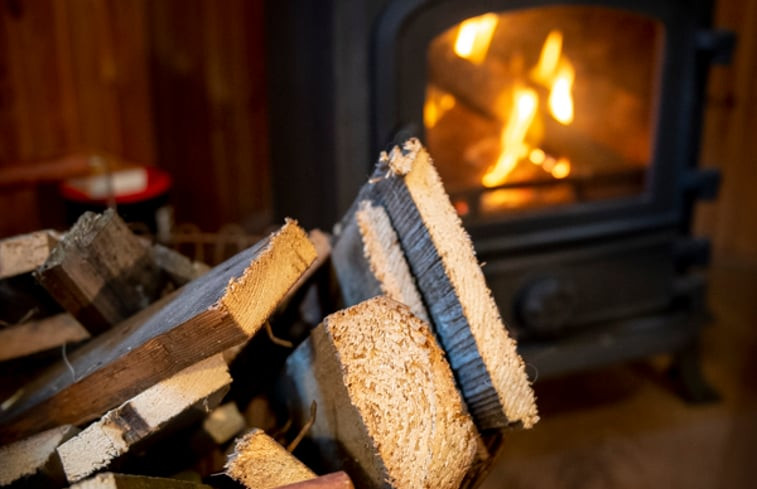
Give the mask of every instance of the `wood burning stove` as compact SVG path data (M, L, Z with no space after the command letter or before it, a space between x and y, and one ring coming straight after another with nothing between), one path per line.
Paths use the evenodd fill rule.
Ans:
M306 225L331 226L349 206L381 148L410 136L420 136L428 145L455 206L473 238L494 296L526 359L543 376L664 352L677 353L688 387L698 387L694 345L705 314L702 292L706 283L691 269L707 262L708 241L689 236L692 207L697 199L715 196L719 175L696 168L706 72L712 61L727 60L733 37L711 28L711 1L669 1L428 0L334 0L316 5L304 1L268 6L268 56L273 170L278 213L301 216Z

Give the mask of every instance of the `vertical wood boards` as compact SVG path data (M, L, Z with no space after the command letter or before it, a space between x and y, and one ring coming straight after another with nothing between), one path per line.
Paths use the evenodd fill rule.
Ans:
M72 355L68 364L61 362L25 388L25 392L5 411L0 413L0 441L11 441L58 424L78 424L92 419L132 397L154 383L199 361L245 341L259 330L289 290L316 257L316 252L303 230L294 221L288 220L280 230L256 245L238 254L212 270L86 344Z

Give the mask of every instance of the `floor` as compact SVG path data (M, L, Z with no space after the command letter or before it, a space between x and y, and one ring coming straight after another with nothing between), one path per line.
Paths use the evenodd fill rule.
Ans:
M643 487L688 488L752 488L757 487L757 317L757 269L719 263L710 268L710 306L716 319L703 333L702 352L705 375L723 398L720 402L704 405L688 405L675 394L663 373L668 363L665 358L537 383L535 387L543 419L533 430L508 433L499 461L481 487L485 489L566 488L639 488Z

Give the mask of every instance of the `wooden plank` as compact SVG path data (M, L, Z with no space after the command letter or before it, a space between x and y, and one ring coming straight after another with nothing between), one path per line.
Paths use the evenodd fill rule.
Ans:
M90 337L90 333L69 314L65 313L38 320L0 329L0 361L23 357L71 343L77 343Z
M221 355L214 355L154 385L118 407L108 412L77 435L59 446L57 450L68 482L77 482L107 467L116 459L124 455L138 442L142 442L162 430L167 430L214 408L226 393L232 380L228 372L226 364Z
M412 314L406 306L385 297L376 297L327 317L287 359L283 389L296 419L301 423L310 416L310 404L316 401L317 414L307 436L315 445L326 469L347 471L359 487L380 487L411 488L420 487L457 488L476 457L478 434L455 386L451 370L434 338L429 325Z
M43 264L60 238L59 234L51 230L42 230L31 233L12 237L0 240L0 279L30 272Z
M0 412L0 439L9 441L57 424L78 424L94 419L160 380L194 363L245 341L259 330L284 296L315 258L316 253L305 233L294 221L288 220L280 230L256 245L240 253L119 325L89 342L73 354L68 365L61 362L28 386L26 392L6 412Z
M351 306L378 295L384 295L396 301L407 305L414 314L425 321L429 320L427 313L404 255L399 243L399 239L383 207L373 204L368 200L362 200L343 222L341 232L336 238L332 255L332 262L337 275L345 306Z
M260 429L253 429L236 442L235 448L226 465L226 474L249 489L270 489L282 485L315 478L316 474L296 458L283 447Z
M343 471L339 471L317 477L317 478L280 486L275 489L354 489L354 485L348 475Z
M418 140L413 137L401 147L395 146L389 154L383 153L370 184L371 190L387 210L431 317L435 332L446 352L465 399L479 429L499 428L512 424L531 427L538 419L534 395L527 378L523 361L516 351L515 342L508 335L476 257L472 243L453 207L429 156Z
M166 478L152 477L138 475L109 473L98 474L91 478L72 485L70 489L213 489L209 486L198 482Z
M56 449L62 443L79 432L77 428L70 426L61 426L37 434L31 437L0 447L0 486L18 485L25 484L29 487L58 486L65 481Z
M101 214L87 213L83 214L50 254L48 258L34 275L56 301L93 334L99 333L139 311L158 298L167 283L167 278L153 260L148 245L131 232L126 223L110 208Z
M247 423L234 402L229 402L214 409L203 421L203 430L216 444L220 445L225 443L231 439L245 428Z

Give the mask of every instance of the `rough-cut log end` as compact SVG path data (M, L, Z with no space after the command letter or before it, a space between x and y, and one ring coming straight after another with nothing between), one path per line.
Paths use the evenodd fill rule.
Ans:
M509 338L475 255L472 243L453 207L429 156L418 140L413 138L381 156L373 180L373 195L384 205L399 236L406 256L430 314L435 331L444 348L467 403L480 429L500 428L512 424L531 427L538 419L534 395L527 378L523 361L516 351L514 341Z
M335 469L345 468L360 486L407 488L427 487L456 489L475 458L478 435L458 393L449 367L427 324L412 314L406 306L385 297L377 297L329 316L287 360L287 376L293 390L295 409L301 415L313 399L317 402L319 414L308 435L331 460L325 460Z
M225 467L227 475L250 489L268 489L315 478L317 475L269 436L259 429L254 429L236 441L234 453L230 457Z
M28 438L0 447L0 487L25 483L31 487L52 484L60 484L65 480L56 449L63 442L78 433L79 429L67 425L48 430Z
M241 277L235 278L230 281L225 294L220 302L237 324L250 335L258 331L282 299L314 261L318 258L318 253L304 230L298 226L295 220L287 219L284 226L270 238L268 245L261 253L258 259L252 262ZM249 291L255 291L256 301L250 301ZM260 304L270 304L270 307L263 308Z

